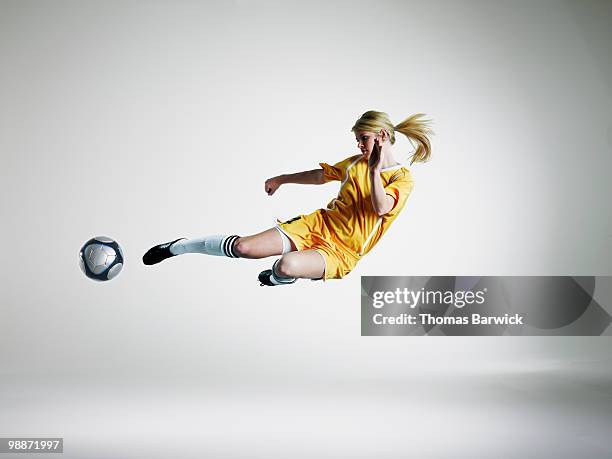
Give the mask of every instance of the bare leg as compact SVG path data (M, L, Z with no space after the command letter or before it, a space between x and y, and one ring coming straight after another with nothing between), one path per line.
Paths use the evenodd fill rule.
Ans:
M325 269L325 260L322 254L312 248L307 250L290 252L283 255L276 266L275 270L280 276L297 278L318 279L323 277Z
M239 257L244 258L257 259L277 255L281 255L283 251L283 246L281 236L276 228L270 228L270 229L254 235L239 238L235 243L233 250ZM297 249L291 241L291 250L296 251Z

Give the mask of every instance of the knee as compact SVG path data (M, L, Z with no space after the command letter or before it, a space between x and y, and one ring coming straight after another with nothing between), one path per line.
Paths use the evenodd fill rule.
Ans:
M275 270L278 275L285 277L299 277L299 264L296 258L288 256L284 256L280 258L275 267Z
M250 258L254 257L255 253L255 244L247 239L243 238L238 238L233 245L233 253L239 257L246 258Z

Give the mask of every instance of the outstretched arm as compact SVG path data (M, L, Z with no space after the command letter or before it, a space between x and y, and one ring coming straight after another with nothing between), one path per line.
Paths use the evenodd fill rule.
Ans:
M313 184L317 185L325 183L322 168L290 174L285 174L265 180L265 190L268 195L272 195L282 184L292 183L299 184Z

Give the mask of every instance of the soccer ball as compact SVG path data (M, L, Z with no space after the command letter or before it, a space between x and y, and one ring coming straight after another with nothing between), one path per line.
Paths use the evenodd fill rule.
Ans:
M105 281L110 280L117 276L122 269L124 261L123 253L118 243L109 237L101 236L97 236L87 241L81 248L79 254L79 264L82 271L87 277L96 281Z

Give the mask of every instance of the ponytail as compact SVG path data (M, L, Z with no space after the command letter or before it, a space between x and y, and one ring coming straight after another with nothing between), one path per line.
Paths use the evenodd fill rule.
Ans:
M415 152L412 154L410 162L411 166L415 162L424 162L428 161L431 155L431 145L428 136L434 134L430 127L431 120L418 119L426 115L420 113L411 116L394 127L395 131L404 134L412 144L413 139L416 143Z

